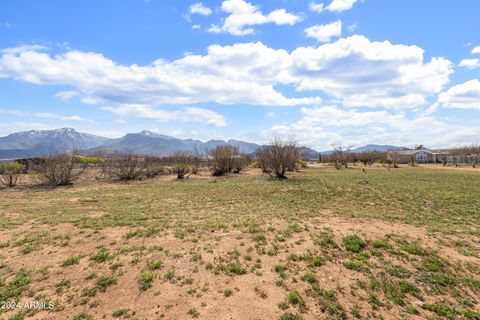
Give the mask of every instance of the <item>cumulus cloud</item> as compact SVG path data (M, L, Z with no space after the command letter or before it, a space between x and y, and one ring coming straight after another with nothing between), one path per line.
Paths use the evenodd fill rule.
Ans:
M480 46L477 46L473 48L471 52L473 54L480 54Z
M315 25L311 27L305 29L304 31L307 37L314 38L319 42L330 42L331 37L337 37L341 36L342 30L342 22L339 20L328 24L322 25Z
M325 6L323 3L319 3L311 2L309 5L309 9L314 12L320 13L326 10L333 12L341 12L346 11L352 9L353 5L359 0L332 0L329 5Z
M281 49L273 49L260 42L242 43L226 46L214 45L207 47L207 53L203 55L190 54L177 60L169 61L160 59L144 66L119 64L98 53L71 51L55 55L32 50L0 55L0 77L7 77L35 84L53 84L71 86L73 91L78 92L81 100L85 103L97 104L101 102L153 106L163 104L193 104L211 102L227 105L234 104L244 104L274 106L315 105L321 102L320 95L324 94L349 106L400 108L412 108L424 104L427 98L440 92L453 71L451 62L441 57L424 60L424 51L419 47L393 44L389 42L374 42L362 36L353 36L315 47L298 47L291 52ZM297 91L296 97L287 97L277 88L287 86Z
M163 121L196 122L205 123L221 127L225 127L227 123L226 119L221 115L211 110L207 109L192 107L187 107L180 110L170 111L162 110L143 105L133 104L126 104L114 107L110 106L102 107L103 110L111 112L117 116L128 117L134 117L152 119L163 122Z
M449 89L445 92L440 94L438 99L438 103L447 108L471 109L475 109L480 110L480 80L474 79L464 83L454 86Z
M433 58L428 62L424 62L424 51L416 46L395 45L387 41L381 42L373 42L363 36L356 35L317 47L301 47L294 50L291 54L293 63L292 72L292 77L297 81L296 90L305 92L319 90L342 101L345 105L354 107L358 106L404 108L411 108L424 104L428 97L441 91L444 85L449 82L449 75L453 72L452 63L444 58Z
M217 25L213 25L207 30L213 33L218 33L225 32L234 35L245 35L254 33L252 26L270 23L273 23L277 25L293 25L301 21L301 17L288 12L284 9L277 9L267 14L262 13L259 7L243 0L226 0L222 2L221 10L229 14L221 26Z
M480 67L480 60L476 58L472 59L463 59L459 64L460 67L465 67L469 69L475 69Z
M449 125L433 116L423 114L408 116L403 112L373 111L362 111L351 109L345 110L335 105L329 105L310 108L302 108L300 120L292 123L276 125L260 132L260 138L266 141L274 136L296 140L301 144L320 150L329 149L336 145L351 145L358 146L372 143L373 136L376 144L393 144L401 146L406 146L421 143L434 147L439 145L438 136L442 136L442 142L444 146L460 143L471 143L476 141L480 132L480 128L467 128Z
M189 6L189 13L192 14L197 14L201 15L206 16L210 15L212 12L213 11L209 8L205 6L204 6L202 2L197 2L199 3L195 3Z

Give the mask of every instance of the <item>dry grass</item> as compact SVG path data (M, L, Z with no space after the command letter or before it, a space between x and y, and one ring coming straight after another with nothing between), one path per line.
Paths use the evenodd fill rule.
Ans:
M330 168L315 168L292 174L289 180L272 180L251 169L241 174L224 178L210 178L207 174L184 181L174 181L175 177L159 177L153 180L117 183L90 180L79 185L54 189L22 187L0 191L1 232L0 239L0 300L25 302L32 301L54 302L54 310L1 310L0 318L31 319L98 319L106 318L151 319L316 319L329 317L333 319L420 319L431 317L450 319L479 319L480 271L479 243L480 173L456 170L431 170L423 168L405 168L388 171L382 168L337 170Z

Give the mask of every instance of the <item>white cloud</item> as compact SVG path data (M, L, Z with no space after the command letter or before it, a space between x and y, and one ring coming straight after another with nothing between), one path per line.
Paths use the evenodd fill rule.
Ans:
M464 83L454 86L449 89L445 92L439 95L438 102L443 106L447 108L472 109L480 110L480 80L474 79Z
M210 15L212 12L213 11L209 8L205 6L204 6L202 2L197 2L199 3L195 3L189 6L189 13L192 14L197 14L201 15L206 16Z
M227 32L233 35L242 35L253 34L254 30L251 26L269 23L273 23L277 25L293 25L302 20L301 17L291 13L289 13L284 9L277 9L265 15L260 10L259 6L254 5L244 0L224 0L221 7L224 12L229 13L222 26L217 25L213 25L207 30L213 33Z
M476 58L474 59L463 59L459 64L460 67L465 67L469 69L475 69L480 67L480 60Z
M363 36L354 35L348 38L341 39L331 44L325 44L317 48L309 47L301 47L296 49L291 53L293 64L291 73L294 80L298 81L296 85L296 91L305 92L317 90L323 91L329 95L342 101L345 105L353 107L360 106L402 108L411 108L424 104L428 97L441 91L444 85L449 82L449 76L453 71L451 62L443 58L433 58L428 62L424 62L424 51L416 46L395 45L387 41L381 42L373 42Z
M118 116L127 117L135 117L151 119L159 121L196 122L206 123L212 125L223 127L227 125L226 119L221 115L211 110L193 107L187 107L180 110L169 111L158 109L143 105L133 104L125 104L117 107L106 106L101 108L103 110L111 112Z
M322 3L311 2L309 5L309 9L314 12L320 13L326 10L333 12L341 12L346 11L352 9L353 5L359 0L332 0L329 5L326 6Z
M266 142L274 136L296 140L301 144L320 150L329 149L336 145L350 145L359 146L374 142L378 144L392 144L400 146L407 146L422 143L432 147L471 143L477 142L480 128L472 128L450 125L431 115L420 114L415 116L408 116L402 112L391 113L386 111L368 111L364 112L350 109L344 110L337 106L322 106L311 108L302 108L300 120L289 124L280 124L260 132L260 139ZM437 139L442 135L442 140Z
M310 11L311 11L319 13L323 12L325 9L325 7L323 3L310 2L309 7Z
M69 86L79 94L81 101L90 104L107 103L157 106L163 104L193 104L211 102L227 105L234 104L244 104L274 106L313 105L322 102L318 95L325 94L352 107L359 106L397 108L412 108L424 104L427 98L440 92L453 71L451 62L443 58L433 58L429 61L424 61L424 51L416 46L395 45L389 42L374 42L362 36L353 36L316 47L300 47L290 52L283 49L272 49L260 42L235 44L227 46L213 45L208 47L205 55L189 54L177 60L169 61L159 59L148 65L121 65L97 53L70 51L56 55L31 50L0 55L0 77L7 77L34 84L52 84ZM280 91L279 86L287 86L297 91L302 97L291 98L286 96Z
M57 98L63 101L67 101L71 99L72 97L80 95L79 94L79 93L75 91L61 91L63 92L59 92L54 96Z
M199 25L192 25L192 29L199 29L202 27Z
M305 29L304 31L307 37L314 38L319 42L330 42L331 37L337 37L341 36L342 30L342 22L339 20L328 24L322 25L315 25L311 27Z
M353 6L358 0L332 0L332 2L325 8L328 10L334 12L341 12L345 11L350 10Z
M477 46L473 48L471 52L473 54L480 54L480 46Z

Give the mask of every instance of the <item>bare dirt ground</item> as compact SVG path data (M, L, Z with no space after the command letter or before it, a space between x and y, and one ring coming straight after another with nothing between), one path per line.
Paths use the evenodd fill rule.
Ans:
M310 208L297 198L304 195L303 183L315 183L322 171L296 173L290 182L276 182L262 179L258 170L252 169L239 176L213 178L206 171L186 182L173 181L174 176L164 176L148 181L124 183L92 180L92 176L83 177L76 185L51 191L31 189L24 185L14 190L4 190L0 212L6 220L19 223L3 227L0 236L0 300L17 301L22 305L31 301L53 302L53 310L11 308L1 310L0 319L283 319L416 319L437 318L479 319L480 248L478 234L449 232L450 225L438 227L437 222L420 224L405 220L343 215L336 211L356 206L353 202L341 206L329 204L330 209L311 202L319 197L327 198L326 190L307 196L314 214L305 212ZM386 200L374 195L360 204L371 203L365 212L385 210ZM350 194L355 193L357 172L343 172ZM212 207L210 197L221 189L233 196ZM135 223L123 210L134 209L148 217ZM252 198L261 191L280 193L280 198ZM373 176L366 185L381 189L381 181ZM341 199L343 185L336 181L332 188ZM242 202L262 201L262 206L243 206ZM170 224L156 224L168 212ZM388 173L380 169L373 169L379 178ZM129 207L135 201L145 202L143 207ZM26 196L33 197L31 204L20 203ZM233 207L233 217L224 212L229 205ZM236 198L232 194L240 188L243 196ZM255 208L258 219L252 220L250 213ZM437 197L424 202L433 207ZM69 218L78 215L79 219L69 223ZM287 210L289 214L286 219L280 210ZM198 202L190 199L201 193ZM251 195L246 192L247 188L255 188ZM67 200L73 204L62 209ZM128 206L123 205L128 195ZM150 194L152 188L161 188ZM187 204L186 198L196 204Z

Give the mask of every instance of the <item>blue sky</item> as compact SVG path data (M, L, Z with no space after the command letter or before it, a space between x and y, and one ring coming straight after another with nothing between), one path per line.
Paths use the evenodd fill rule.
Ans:
M478 1L418 0L389 1L377 0L258 1L232 0L221 1L119 0L46 1L6 0L0 3L0 136L21 130L72 127L80 131L116 138L128 132L148 130L184 138L195 138L203 140L236 138L256 142L267 142L275 137L285 137L320 150L337 145L359 145L370 143L403 145L424 144L433 148L480 142L480 26Z

